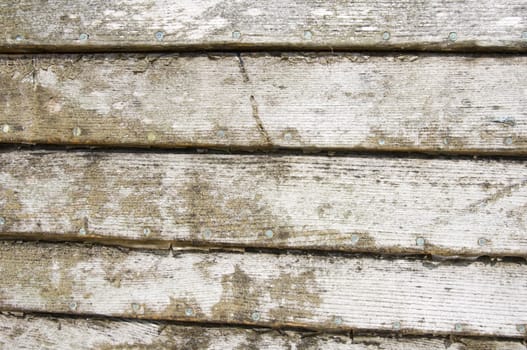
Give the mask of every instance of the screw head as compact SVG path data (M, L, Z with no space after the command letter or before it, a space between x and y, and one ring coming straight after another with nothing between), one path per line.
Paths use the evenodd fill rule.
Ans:
M306 30L303 35L304 37L304 39L309 40L311 40L313 36L312 32L308 30Z
M189 307L185 309L185 315L190 317L191 316L195 315L194 314L194 312L192 308Z
M270 230L266 230L265 232L265 236L268 238L272 238L274 235L273 231L269 229Z
M392 323L392 329L397 331L401 329L401 325L400 321L396 321Z
M10 130L11 129L9 125L8 124L4 124L2 127L2 131L5 133L8 133Z
M85 33L81 33L79 36L79 40L83 41L88 40L89 36L89 35Z
M416 245L420 247L423 247L425 244L425 239L422 237L418 237L416 240Z
M259 312L256 311L251 314L251 318L253 321L257 321L260 320L260 316L261 316Z
M75 301L71 301L73 302L70 302L68 306L69 306L70 310L76 310L77 308L77 303Z
M457 39L457 33L455 32L450 32L448 37L450 41L456 41Z
M86 234L86 229L83 227L79 229L79 234L84 235Z
M358 235L354 234L352 234L351 237L351 242L354 246L357 242L358 244L358 242L360 238Z
M238 31L233 31L232 34L232 38L235 39L240 39L241 37L241 33Z
M1 217L0 218L0 225L5 225L6 221L5 222L5 218Z
M507 145L512 145L513 141L512 137L507 137L506 139L505 137L504 143Z
M79 127L74 127L72 131L73 136L77 137L81 136L82 132L81 128Z
M389 32L384 32L382 35L383 40L389 40L391 35L390 34Z
M155 36L156 40L161 41L163 40L165 33L163 31L159 31L155 33Z

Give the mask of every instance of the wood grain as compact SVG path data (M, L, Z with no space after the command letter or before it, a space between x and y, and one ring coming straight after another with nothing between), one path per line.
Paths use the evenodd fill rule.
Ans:
M316 249L382 253L430 253L439 255L498 256L527 256L526 216L527 188L527 165L520 161L491 160L301 156L281 155L226 155L71 151L25 151L0 152L0 232L3 238L66 239L111 242L127 245L182 246L192 245Z
M527 296L527 271L524 264L499 262L445 263L418 260L327 257L300 255L288 255L179 252L175 254L134 251L125 252L116 248L70 246L63 244L20 244L4 242L0 246L2 278L0 282L0 310L60 313L180 320L201 322L281 327L294 326L316 329L347 329L393 331L415 334L467 334L491 336L525 337Z
M35 0L0 3L0 30L3 34L0 41L3 52L14 52L43 50L60 51L117 50L250 49L274 48L337 49L361 49L460 50L485 50L525 52L527 47L527 7L523 0L504 0L497 2L490 0L413 0L395 1L391 0L321 1L295 0L273 1L247 1L203 0L196 1L144 0L133 1L117 0L108 1L94 0L73 3L65 0L46 2Z
M277 56L258 54L204 56L200 55L114 55L19 56L0 56L0 143L39 143L155 147L201 147L247 149L274 149L406 151L436 153L527 155L527 97L524 83L527 79L527 56L502 56L486 57L435 55L392 55L370 56L359 54L282 54Z
M355 336L351 338L339 335L315 335L290 331L280 332L263 329L254 330L238 328L188 327L149 322L59 318L50 318L26 316L22 318L0 315L0 349L51 349L55 350L86 349L94 350L125 349L213 349L222 350L226 349L311 350L321 349L342 350L493 350L526 350L525 346L520 341L496 340L483 340L467 338L460 338L453 341L442 338L393 338L369 336Z

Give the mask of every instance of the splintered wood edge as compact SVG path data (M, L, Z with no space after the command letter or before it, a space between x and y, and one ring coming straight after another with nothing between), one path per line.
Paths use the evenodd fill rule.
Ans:
M355 49L393 50L492 51L523 52L527 51L526 8L521 0L500 1L499 7L493 0L450 1L446 3L439 0L428 1L424 6L411 1L397 2L380 0L372 1L368 0L348 2L334 1L319 2L286 0L253 2L249 4L214 0L206 0L186 2L158 1L154 4L149 0L136 1L132 4L126 1L73 3L63 0L43 4L35 0L14 4L7 3L0 8L0 32L5 33L0 41L0 51L7 52L50 51L131 50L174 50L235 49L239 50L270 49L350 50Z
M396 254L430 254L444 256L527 256L524 225L527 194L526 165L519 161L490 160L346 157L242 155L226 155L106 152L14 151L0 153L0 237L9 239L66 240L95 242L136 247L173 248L194 246L203 249L218 247L241 248L295 249Z
M124 320L120 321L97 319L80 319L32 316L18 317L0 314L0 348L31 348L64 350L77 349L103 350L114 349L156 349L160 348L191 349L303 349L361 350L372 349L396 350L403 348L407 350L446 350L450 349L493 350L525 350L525 346L520 341L461 338L450 340L443 338L434 338L404 337L392 338L377 336L355 336L351 338L347 336L339 335L302 333L293 331L279 331L266 329L221 328L196 326L182 326L156 322Z
M402 259L375 259L363 257L348 258L328 256L180 252L174 255L131 250L126 252L117 249L48 244L15 244L4 242L0 247L1 256L0 267L3 277L0 281L0 311L36 312L182 321L216 324L229 324L274 327L296 327L315 330L349 330L391 332L406 334L443 334L511 337L516 339L525 337L527 291L523 288L527 280L527 275L524 264L501 262L490 264L484 262L452 263Z

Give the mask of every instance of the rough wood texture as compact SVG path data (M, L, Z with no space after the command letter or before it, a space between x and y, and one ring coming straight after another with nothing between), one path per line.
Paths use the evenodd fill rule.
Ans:
M497 2L490 0L403 0L310 1L306 0L260 1L193 0L179 1L164 0L110 1L93 0L80 2L61 0L45 2L37 0L21 0L14 3L8 1L0 4L1 51L16 52L32 50L128 50L258 48L359 49L474 50L527 51L527 7L524 0L504 0Z
M527 190L527 167L524 162L487 160L300 156L173 154L36 151L0 152L0 237L29 237L34 239L69 238L90 240L142 242L210 245L247 246L403 253L431 253L439 255L492 255L527 256L526 214Z
M526 105L527 57L498 56L494 57L407 55L367 56L359 54L311 55L284 54L280 56L257 54L252 55L186 56L152 54L142 55L1 56L0 61L0 142L172 147L261 148L337 149L485 154L527 154L527 116Z
M245 349L308 350L322 349L335 350L477 350L527 350L520 341L508 341L478 340L467 338L460 338L453 341L440 338L388 338L355 336L352 340L348 337L336 335L312 335L288 331L280 333L263 329L257 330L226 328L185 327L146 322L91 320L60 318L56 319L37 317L20 318L0 315L0 349L50 349L57 350L88 349L92 350L127 349L210 349L224 350L229 349L241 350Z
M246 324L282 327L287 325L321 329L347 329L395 331L406 333L468 334L492 336L524 337L527 320L527 271L525 264L498 262L491 264L480 262L453 264L418 260L327 257L299 255L288 255L180 252L176 254L133 251L124 252L114 248L69 246L65 244L20 244L3 242L0 246L0 272L0 310L103 315L152 319L170 319L202 322Z

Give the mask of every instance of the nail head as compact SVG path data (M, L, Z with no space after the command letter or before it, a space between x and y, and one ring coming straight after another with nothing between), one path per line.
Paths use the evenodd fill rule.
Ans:
M25 38L21 35L17 35L15 38L16 41L21 41Z
M284 139L288 141L290 141L292 139L292 135L290 133L286 133L285 135L284 133Z
M504 143L507 145L512 145L513 141L512 137L507 137L506 139L505 137Z
M241 35L242 34L238 31L233 31L232 34L232 38L235 39L240 39Z
M194 314L194 312L192 308L189 307L185 309L185 315L188 316L193 316Z
M162 41L164 37L165 34L163 33L165 32L159 31L155 33L155 37L158 41Z
M225 132L223 130L219 130L217 133L217 136L221 138L225 137Z
M202 235L203 233L203 237L207 239L211 237L211 233L212 234L210 229L206 228L208 229L204 229Z
M395 330L397 331L401 329L401 323L398 321L396 321L392 323L392 327L394 331Z
M84 235L86 234L86 229L83 227L79 229L79 234Z
M516 326L517 331L521 333L525 333L526 331L526 326L524 324L520 324Z
M455 32L450 32L448 37L450 41L456 41L457 39L457 33Z
M460 323L456 323L454 329L455 327L455 330L459 332L460 331L462 330L462 325Z
M334 319L334 323L337 325L341 325L343 323L343 319L340 317L335 317Z
M6 221L5 222L5 218L1 217L0 218L0 225L5 225Z
M76 310L77 308L77 303L74 301L73 301L69 303L69 308L72 310Z
M148 228L144 228L143 230L143 234L146 236L148 236L151 232L152 231Z
M140 307L140 305L136 303L132 303L132 308L135 312L139 311Z
M269 229L270 230L266 230L265 232L265 236L268 238L272 238L274 235L273 231Z
M391 35L390 34L390 33L386 31L386 33L385 31L382 35L383 40L389 40Z
M256 311L252 313L251 317L253 321L258 321L260 318L260 313Z
M352 234L351 239L351 243L354 244L358 243L359 239L360 239L358 235L354 234Z
M83 41L88 40L89 36L89 35L85 33L81 33L79 36L79 40Z
M81 136L82 132L81 128L79 127L74 127L72 131L73 135L73 136L77 137Z
M418 237L416 240L416 245L420 247L423 247L425 243L425 239L422 237Z
M311 31L307 30L305 31L304 32L304 39L309 40L311 40L313 35Z
M9 125L8 124L4 124L2 127L2 131L5 133L8 133L10 130L11 129Z
M487 242L487 239L483 238L479 238L478 240L478 244L479 246L483 246L487 244L488 240Z

